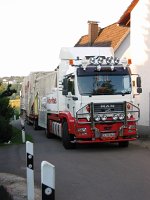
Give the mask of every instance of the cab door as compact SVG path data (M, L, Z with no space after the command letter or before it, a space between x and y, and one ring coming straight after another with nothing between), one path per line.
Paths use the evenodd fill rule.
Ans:
M68 78L68 88L67 103L66 101L68 110L69 111L72 113L72 116L75 116L75 85L74 76L73 75L69 77Z

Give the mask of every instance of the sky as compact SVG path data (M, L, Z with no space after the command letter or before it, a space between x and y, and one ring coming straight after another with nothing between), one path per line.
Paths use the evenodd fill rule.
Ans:
M30 72L39 71L52 71L60 64L59 55L60 49L63 47L72 47L77 43L81 36L88 34L88 21L98 21L101 28L105 27L113 23L117 22L126 9L133 0L94 0L90 1L80 0L12 0L0 0L0 77L9 76L27 76Z

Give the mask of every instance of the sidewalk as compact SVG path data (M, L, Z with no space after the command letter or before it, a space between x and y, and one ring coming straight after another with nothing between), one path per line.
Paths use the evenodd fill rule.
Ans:
M138 128L138 139L137 140L132 143L138 145L139 145L145 148L150 149L150 127L146 126L140 126L140 125L136 128Z
M146 139L138 139L134 141L129 142L133 144L133 145L137 145L150 150L150 139L146 140L148 139L144 140Z
M150 141L150 126L143 126L139 125L137 126L138 132L138 134L139 138L144 139L149 139Z

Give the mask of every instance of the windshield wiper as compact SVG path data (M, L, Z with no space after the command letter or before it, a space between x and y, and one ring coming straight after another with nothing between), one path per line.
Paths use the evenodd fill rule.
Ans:
M123 96L126 94L131 94L131 92L129 91L122 91L114 94L121 94Z
M89 93L84 92L86 93L81 93L81 95L88 95L90 98L92 95L93 94Z

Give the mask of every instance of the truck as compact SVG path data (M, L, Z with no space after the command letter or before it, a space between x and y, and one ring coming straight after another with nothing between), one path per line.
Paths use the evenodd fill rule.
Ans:
M140 75L132 72L132 67L126 58L120 59L114 56L114 50L110 47L63 47L60 51L60 63L54 71L43 73L33 73L26 77L22 87L22 98L21 96L22 108L26 113L28 122L32 123L35 129L44 128L45 132L47 138L51 138L55 135L61 138L64 148L69 149L75 148L77 143L117 143L121 147L127 147L130 141L136 140L138 135L137 128L137 124L140 117L140 112L139 105L136 104L135 97L142 92Z

